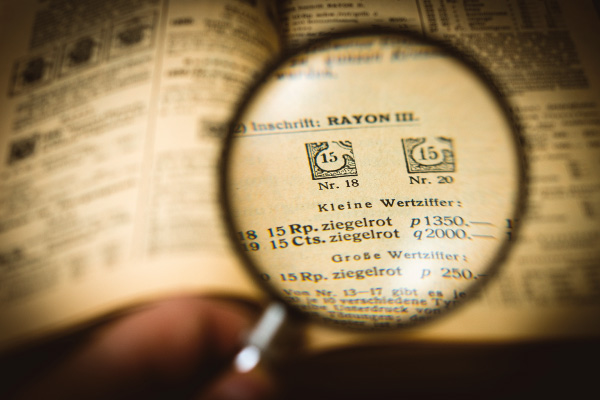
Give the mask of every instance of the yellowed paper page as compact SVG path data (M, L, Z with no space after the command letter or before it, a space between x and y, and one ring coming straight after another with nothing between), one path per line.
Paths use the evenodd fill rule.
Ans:
M256 292L223 237L216 197L215 166L226 121L249 81L279 49L272 9L268 2L210 1L183 0L126 2L108 0L103 2L67 1L3 1L0 28L3 39L0 50L0 280L0 348L63 330L73 324L159 296L199 292L254 296Z
M293 0L286 3L285 41L296 45L330 31L374 25L409 28L450 42L475 55L495 76L509 95L514 110L522 120L531 178L527 217L520 221L509 221L509 225L520 224L522 231L517 244L500 276L478 301L470 304L451 317L404 337L432 340L523 340L598 336L600 332L600 293L597 285L600 268L600 108L600 55L597 50L600 42L598 11L591 1L579 2L559 1L547 9L542 2L521 3L509 1L487 1L463 9L461 2L427 1L353 1L332 4L308 0ZM315 341L333 345L341 341L336 335L329 337L314 334Z
M240 1L208 2L174 0L137 2L123 10L110 1L87 6L80 1L3 2L0 11L3 40L0 49L0 255L1 347L62 330L77 323L136 302L176 293L223 293L254 296L258 294L225 242L214 196L215 163L224 125L249 80L280 47L272 10L259 1L257 8ZM600 197L598 115L600 76L598 14L591 2L561 2L549 10L510 1L496 1L462 11L458 3L422 0L329 2L297 0L283 4L284 42L292 47L332 30L364 24L407 28L434 35L476 52L505 85L523 121L533 180L528 217L522 222L522 239L500 278L482 298L441 323L410 335L390 335L388 339L501 340L598 335L598 280ZM365 338L328 332L317 326L309 332L312 348L338 346Z

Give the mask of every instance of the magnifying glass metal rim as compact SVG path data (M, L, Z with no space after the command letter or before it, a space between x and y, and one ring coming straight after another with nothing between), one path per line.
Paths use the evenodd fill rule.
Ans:
M517 156L519 175L515 206L512 216L515 222L521 220L526 210L528 167L523 146L521 127L516 115L512 112L506 95L490 73L473 57L446 43L410 30L379 28L355 29L336 32L309 42L291 51L285 51L266 68L258 79L249 87L231 119L223 145L219 168L219 200L222 206L223 216L227 233L238 256L259 286L272 298L283 304L293 318L307 318L311 321L324 324L329 327L361 331L369 330L376 331L402 330L417 326L422 326L426 321L402 327L383 328L344 326L326 322L318 318L308 318L306 313L288 304L271 284L260 278L262 272L243 248L236 235L238 231L231 211L233 207L230 201L228 179L232 142L235 138L238 122L259 89L281 67L298 55L309 53L335 40L372 36L395 37L409 40L419 44L430 45L438 48L444 53L459 61L470 71L481 80L483 85L492 93L510 126L512 133L514 151ZM469 287L469 292L475 293L496 275L500 266L505 260L511 247L517 239L521 224L515 223L512 228L510 241L505 241L499 248L486 270L489 279L473 282ZM434 318L437 319L452 313L444 312ZM460 302L454 310L467 302Z

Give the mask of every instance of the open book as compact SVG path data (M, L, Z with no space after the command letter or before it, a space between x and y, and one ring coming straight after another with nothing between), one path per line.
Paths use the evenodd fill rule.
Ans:
M268 62L287 49L337 29L364 26L407 28L446 40L477 56L500 80L522 122L531 177L527 218L506 224L521 224L521 235L499 277L477 299L448 318L409 333L399 332L388 335L391 341L408 340L490 342L593 337L600 335L600 52L600 19L592 1L515 2L508 0L468 3L431 0L325 2L313 0L268 1L252 0L199 1L181 0L32 1L2 2L0 8L0 166L0 350L67 331L100 316L156 299L183 293L228 295L263 301L264 296L245 271L225 236L217 194L217 164L227 123L244 92ZM315 350L356 343L369 343L370 337L309 326L307 348Z

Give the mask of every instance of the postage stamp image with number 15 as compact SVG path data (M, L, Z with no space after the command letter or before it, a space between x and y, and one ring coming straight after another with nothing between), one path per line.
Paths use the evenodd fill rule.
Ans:
M317 142L309 143L305 143L309 163L311 170L313 180L342 177L354 176L358 176L358 174L351 141L344 141Z
M402 139L407 170L410 173L445 172L455 172L456 166L452 139L441 137L425 138L427 137L421 137L417 138L410 138Z

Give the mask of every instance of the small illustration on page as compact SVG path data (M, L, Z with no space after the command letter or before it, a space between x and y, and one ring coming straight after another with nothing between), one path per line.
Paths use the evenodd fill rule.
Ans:
M311 170L313 180L341 177L354 176L358 175L351 141L331 141L329 142L320 142L306 143L305 145Z
M97 65L100 63L103 43L103 33L101 30L96 32L90 33L77 38L75 40L68 42L65 46L60 69L60 75L66 75L79 70Z
M156 27L156 16L153 14L147 14L125 20L117 24L113 27L112 38L112 42L110 48L110 57L112 58L124 55L131 54L131 52L146 50L153 46Z
M37 146L38 140L38 135L32 135L32 136L16 140L11 143L10 146L8 161L8 165L14 164L22 160L29 158L35 154Z
M407 138L402 140L408 173L445 172L455 172L456 166L452 139L441 137L428 138L424 137L418 138Z
M48 83L53 80L57 55L56 51L52 50L42 54L32 55L19 60L14 64L10 94L13 95L21 94L21 93Z

